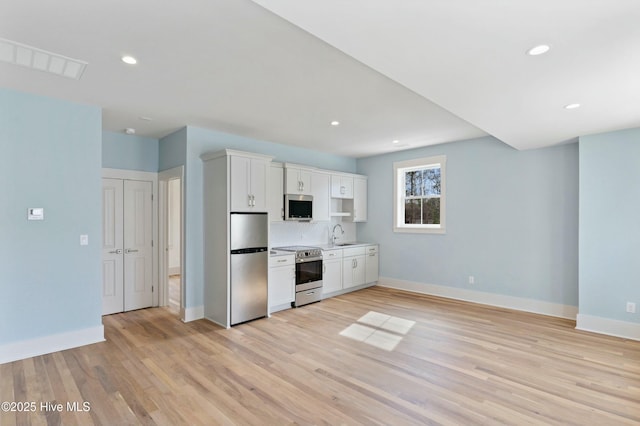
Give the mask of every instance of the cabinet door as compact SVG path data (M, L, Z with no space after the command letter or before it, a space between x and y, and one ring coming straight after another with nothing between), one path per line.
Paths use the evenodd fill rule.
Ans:
M343 288L345 289L363 284L365 281L365 261L366 257L363 255L350 257L344 258L343 259L342 267L343 265Z
M275 222L284 220L284 203L283 199L284 177L284 170L282 167L272 166L270 168L270 177L268 199L270 221Z
M251 211L250 185L250 177L251 161L249 158L237 156L230 156L230 189L231 211Z
M365 283L366 261L366 256L362 255L354 257L355 263L353 271L353 286L364 284Z
M270 309L274 307L290 303L295 299L295 267L290 265L286 266L278 267L271 267L269 270L269 303Z
M250 184L249 193L252 197L251 204L251 211L260 212L266 212L268 209L268 193L269 173L270 165L268 161L260 159L250 159Z
M313 172L311 178L311 186L313 190L313 221L330 221L330 193L329 195L330 187L330 174Z
M342 285L344 289L346 289L355 286L354 281L354 273L353 271L355 267L355 257L344 257L342 263Z
M285 188L287 194L297 194L312 195L311 190L312 192L311 176L312 174L310 170L286 167L285 172Z
M360 222L367 221L367 180L360 178L354 178L353 205L353 222Z
M331 175L331 198L340 198L349 199L353 198L353 191L354 181L353 177L348 176L336 175Z
M284 174L285 180L285 194L301 194L302 188L300 177L300 169L290 168L285 168Z
M342 259L336 259L334 260L324 261L323 264L324 269L323 276L323 294L326 294L341 290L343 287L342 282L343 278L342 273Z
M369 252L366 256L366 260L365 283L370 283L378 281L379 271L379 258L377 252Z

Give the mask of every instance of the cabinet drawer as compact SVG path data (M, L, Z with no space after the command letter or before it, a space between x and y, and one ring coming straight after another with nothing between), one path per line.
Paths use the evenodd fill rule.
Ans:
M361 255L365 255L365 246L357 246L359 247L355 247L345 248L343 250L343 257L356 256Z
M269 259L269 267L277 267L290 265L294 265L295 263L295 256L293 255L284 255L280 256L271 256Z
M334 250L327 250L322 252L323 260L326 261L334 259L342 259L343 255L343 250L341 249L338 249Z

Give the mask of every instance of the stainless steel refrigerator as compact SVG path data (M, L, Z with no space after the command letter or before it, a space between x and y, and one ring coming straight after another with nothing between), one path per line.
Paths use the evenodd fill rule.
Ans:
M248 213L232 212L230 216L230 236L231 244L230 248L231 284L230 293L231 301L230 312L232 325L258 318L266 317L268 309L267 303L268 285L268 213Z

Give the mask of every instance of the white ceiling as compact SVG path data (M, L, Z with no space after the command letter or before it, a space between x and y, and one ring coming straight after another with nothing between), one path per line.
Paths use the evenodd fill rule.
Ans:
M183 126L192 125L349 156L360 157L406 148L477 137L488 133L519 149L552 145L589 133L640 126L640 0L539 0L526 2L509 0L385 0L186 0L175 2L107 0L4 0L0 6L0 37L89 62L82 78L77 81L0 62L0 86L103 107L103 129L119 132L130 126L139 134L159 138ZM551 52L539 57L526 56L526 50L539 43L551 44ZM128 67L119 60L124 53L137 57L138 65ZM577 101L583 107L567 111L562 106ZM328 125L333 119L342 122L338 128Z

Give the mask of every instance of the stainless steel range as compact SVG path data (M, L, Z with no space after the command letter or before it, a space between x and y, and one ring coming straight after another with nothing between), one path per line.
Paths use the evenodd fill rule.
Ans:
M290 246L288 247L277 247L276 250L295 252L296 257L295 274L296 278L295 299L292 303L292 307L299 307L311 303L320 301L322 297L323 273L322 254L322 250L316 247L302 246Z

